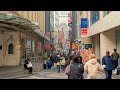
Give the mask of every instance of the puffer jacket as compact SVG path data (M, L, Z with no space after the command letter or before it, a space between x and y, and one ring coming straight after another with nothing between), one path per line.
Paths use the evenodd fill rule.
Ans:
M101 66L100 65L94 57L93 59L91 59L85 63L84 68L84 72L87 73L87 79L100 79L101 77L100 73L99 75L99 70L103 70L105 69Z

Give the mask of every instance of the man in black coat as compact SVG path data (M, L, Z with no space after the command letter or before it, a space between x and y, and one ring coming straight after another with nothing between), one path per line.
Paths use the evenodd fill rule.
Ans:
M79 60L80 64L84 64L82 62L82 57L80 56L80 52L78 52L77 55L79 57L80 61Z

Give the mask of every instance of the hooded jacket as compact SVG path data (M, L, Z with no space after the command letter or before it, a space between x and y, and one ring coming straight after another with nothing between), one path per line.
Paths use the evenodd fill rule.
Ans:
M100 65L94 57L93 59L91 59L85 63L84 68L84 72L87 73L87 79L100 79L101 77L99 74L99 70L104 70L104 68L100 66Z

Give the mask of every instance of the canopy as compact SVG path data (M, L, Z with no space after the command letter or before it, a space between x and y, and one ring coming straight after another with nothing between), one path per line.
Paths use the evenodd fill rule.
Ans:
M1 22L14 25L15 26L19 26L20 28L24 28L24 30L29 31L27 30L32 31L34 31L35 32L49 41L51 40L45 35L41 32L40 31L40 27L35 23L30 21L30 20L23 18L19 16L11 15L13 14L8 14L0 13L0 22Z

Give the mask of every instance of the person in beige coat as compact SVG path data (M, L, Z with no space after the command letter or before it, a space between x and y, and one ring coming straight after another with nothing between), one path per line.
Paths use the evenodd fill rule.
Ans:
M91 54L88 61L85 63L84 67L84 71L87 75L87 79L100 79L101 77L100 73L99 75L99 71L100 71L104 70L105 66L100 66L100 65L97 61L94 54Z

